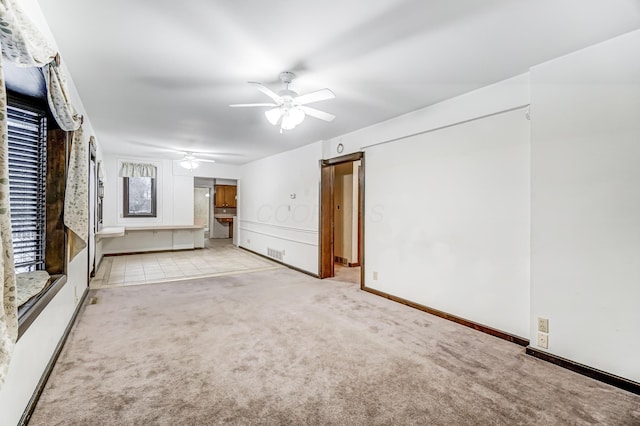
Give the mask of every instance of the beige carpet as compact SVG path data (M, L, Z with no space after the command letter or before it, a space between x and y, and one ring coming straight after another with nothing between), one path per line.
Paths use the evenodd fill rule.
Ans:
M99 298L97 305L85 305L37 406L30 425L322 425L329 424L352 425L640 425L640 397L524 355L524 348L358 290L353 284L317 280L284 268L238 275L92 291L90 296Z

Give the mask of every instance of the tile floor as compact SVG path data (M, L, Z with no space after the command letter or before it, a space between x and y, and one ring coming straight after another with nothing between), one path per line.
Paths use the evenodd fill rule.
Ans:
M283 266L234 246L229 239L213 240L206 240L206 247L202 249L166 252L161 252L116 256L105 256L90 284L91 289L108 288L180 280L280 268Z

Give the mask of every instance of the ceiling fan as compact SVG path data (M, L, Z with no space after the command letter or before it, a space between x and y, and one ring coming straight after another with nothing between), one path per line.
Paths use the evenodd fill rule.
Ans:
M289 85L296 76L293 72L286 71L279 74L280 79L286 88L276 93L259 82L248 82L262 92L271 98L274 102L268 103L233 104L229 107L273 107L265 112L266 119L272 124L276 125L280 124L280 134L284 130L291 130L301 123L307 115L316 118L329 122L333 120L336 116L325 112L305 105L311 103L335 98L335 94L331 90L327 88L301 95L294 91L289 89Z
M192 171L198 167L200 162L209 162L213 163L216 160L210 159L197 158L192 152L186 152L182 160L180 160L180 166L191 171Z

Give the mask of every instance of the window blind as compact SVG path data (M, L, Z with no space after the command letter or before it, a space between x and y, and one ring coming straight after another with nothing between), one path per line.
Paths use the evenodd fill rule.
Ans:
M16 272L23 272L44 269L45 250L46 212L46 196L45 192L46 176L46 119L43 112L16 101L11 101L7 108L8 122L10 202L11 206L11 218L13 245Z

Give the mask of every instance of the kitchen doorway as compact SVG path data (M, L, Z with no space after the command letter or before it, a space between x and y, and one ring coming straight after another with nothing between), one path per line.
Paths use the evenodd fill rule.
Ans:
M328 160L321 160L320 221L320 261L319 274L320 278L329 278L334 277L346 281L359 283L362 289L364 284L364 153L360 152Z
M238 181L234 179L213 178L203 177L194 177L194 224L204 227L205 240L216 239L230 239L237 247L237 189Z

